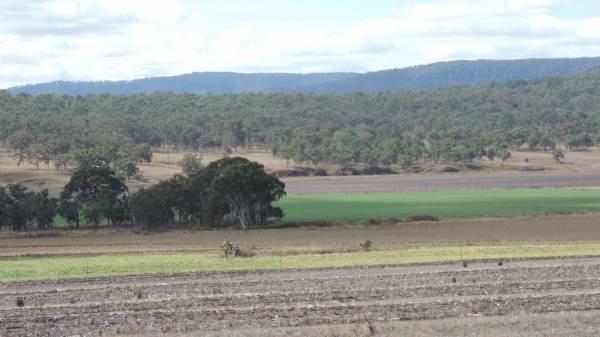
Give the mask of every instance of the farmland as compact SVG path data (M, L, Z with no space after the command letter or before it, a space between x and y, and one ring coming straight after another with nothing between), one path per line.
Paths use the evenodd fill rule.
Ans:
M432 215L443 219L454 218L466 218L516 216L532 214L594 212L600 211L600 191L593 189L503 189L450 191L369 193L305 195L290 195L275 204L282 208L285 214L283 223L295 223L319 221L359 221L395 218L399 219L417 215ZM55 225L63 225L67 222L58 215L55 219Z
M444 191L426 192L348 194L292 195L282 200L279 204L286 214L285 221L292 222L323 220L335 220L350 219L359 220L383 218L402 218L413 215L422 214L428 214L443 218L466 218L519 215L540 213L600 211L600 191L592 190L542 189L511 189L507 190Z
M136 227L100 227L69 231L63 225L47 232L0 232L0 333L9 336L194 336L200 333L207 336L383 336L408 334L412 336L510 336L526 330L529 336L541 336L534 327L543 327L554 336L585 336L599 327L600 303L597 280L600 273L600 228L597 223L600 196L593 172L531 175L536 178L525 182L526 174L517 171L480 174L313 178L289 178L290 194L278 202L286 214L283 222L245 232L235 229L162 228L158 231L146 231ZM220 244L230 239L246 256L225 258ZM440 217L440 221L407 220L416 214ZM546 187L542 188L497 189L507 187Z
M543 333L555 336L588 336L599 328L600 297L598 293L600 270L597 258L562 258L556 259L475 262L467 266L457 263L327 269L205 273L191 273L145 276L98 278L83 280L34 281L0 284L0 330L11 336L119 335L174 336L195 336L199 334L218 336L381 336L400 335L423 336L478 335L478 331L488 336L507 336L517 328L529 327L532 336L545 336L535 331L534 326L544 326ZM467 318L468 325L459 326ZM19 300L23 307L15 307Z
M589 255L600 255L600 232L596 214L574 214L570 215L544 215L489 219L454 219L437 222L408 222L402 223L386 222L375 224L339 224L331 227L315 228L262 229L243 232L236 230L176 230L160 232L141 232L125 229L110 229L71 231L57 231L38 235L1 233L0 240L0 280L15 280L177 272L323 267L409 263L470 259ZM224 240L231 240L244 251L253 253L254 257L246 258L223 259L220 245ZM364 253L358 244L368 240L373 242L372 250Z
M59 230L35 233L0 233L0 330L3 336L157 336L187 337L201 334L207 336L388 336L397 335L424 336L513 336L524 331L529 336L591 336L599 328L600 300L598 280L600 273L600 232L596 213L542 214L494 218L468 218L476 208L468 205L476 200L487 200L486 213L493 209L494 199L505 209L545 211L533 205L560 207L583 205L595 207L596 191L537 189L531 190L465 191L408 194L407 199L396 199L397 205L434 200L438 206L451 204L453 194L463 209L460 213L448 213L438 222L340 221L331 227L309 227L249 230L176 230L149 232L128 228L85 229L80 231ZM219 244L230 239L251 257L224 257ZM373 246L367 252L358 245L366 240L372 240ZM375 194L373 199L379 202L388 195ZM523 207L509 199L519 197ZM331 208L342 215L344 209Z

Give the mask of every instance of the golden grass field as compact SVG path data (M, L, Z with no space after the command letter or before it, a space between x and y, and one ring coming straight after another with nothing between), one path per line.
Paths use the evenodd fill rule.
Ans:
M485 170L543 169L552 170L579 171L590 171L600 169L600 149L594 149L576 152L570 151L566 152L566 157L563 162L557 163L553 161L549 152L512 151L512 157L502 165L497 161L491 162L483 158L480 162ZM57 173L52 164L48 167L44 166L37 170L30 164L25 163L18 167L16 162L6 148L0 146L0 185L19 182L30 186L51 188L62 187L68 180L68 175ZM192 152L176 151L170 152L158 150L154 152L152 163L139 166L143 177L142 181L131 181L130 185L143 185L152 184L181 172L178 163L186 153ZM270 151L253 149L236 151L230 156L241 156L263 164L268 171L276 171L294 167L294 163L273 157ZM205 164L222 158L223 154L219 152L202 152L203 162ZM330 165L324 165L330 171L335 171L335 167Z

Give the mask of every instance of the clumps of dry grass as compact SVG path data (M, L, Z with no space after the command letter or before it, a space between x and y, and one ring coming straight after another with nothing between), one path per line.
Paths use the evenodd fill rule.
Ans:
M367 319L362 325L358 324L355 327L352 331L352 337L367 337L374 336L376 332L376 328L373 322L372 321Z
M373 322L367 319L366 328L367 326L368 336L373 336L375 334L376 330L375 326Z
M242 250L237 246L233 245L231 241L227 240L225 240L222 245L222 247L224 251L224 255L226 258L230 256L239 257L252 257L256 256L256 253L250 251L246 251Z
M359 245L362 250L367 252L370 251L373 244L374 243L370 240L366 240L365 242L359 244Z
M237 257L243 257L247 258L256 256L256 254L255 252L238 249L235 255Z

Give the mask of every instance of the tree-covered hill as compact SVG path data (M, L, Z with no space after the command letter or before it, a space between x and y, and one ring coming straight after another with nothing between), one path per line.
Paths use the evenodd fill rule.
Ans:
M31 160L35 163L54 161L62 168L88 166L110 162L112 168L129 172L134 169L130 164L149 159L149 147L166 146L200 149L224 149L251 146L269 148L279 157L306 163L363 163L373 165L396 163L407 165L419 161L464 162L483 156L502 158L510 151L526 146L548 151L559 144L572 148L580 148L599 143L600 137L600 70L569 77L551 77L529 81L520 80L474 87L464 86L415 92L399 91L337 95L322 95L299 93L264 93L208 95L154 93L125 96L109 95L74 96L11 94L0 91L0 141L10 146L19 160Z
M330 93L339 94L358 92L377 92L397 90L427 90L458 85L478 85L511 80L528 80L551 76L566 76L584 72L600 67L600 57L594 58L550 59L496 60L458 61L444 62L406 68L364 73L338 73L304 74L266 73L248 74L207 72L165 77L156 77L125 81L76 82L60 81L9 88L10 93L27 93L36 95L50 93L62 95L111 94L127 95L141 93L165 92L205 94L242 93L261 92L265 93L286 92L298 92L324 94Z
M228 72L203 72L172 76L146 78L127 81L105 81L81 82L59 81L16 87L7 90L12 93L27 93L35 95L48 93L64 95L113 94L124 95L159 92L204 94L211 93L218 94L252 92L275 92L298 91L304 87L310 87L328 82L333 82L355 76L358 74L350 73L302 74L280 73L266 73L248 74Z

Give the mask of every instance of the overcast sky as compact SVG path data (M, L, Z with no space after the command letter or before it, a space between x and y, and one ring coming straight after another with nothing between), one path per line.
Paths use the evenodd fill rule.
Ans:
M600 0L565 1L557 0L450 0L428 1L376 0L155 0L0 0L0 88L23 84L59 80L112 80L187 73L197 71L284 72L368 71L459 59L512 59L516 58L600 56Z

